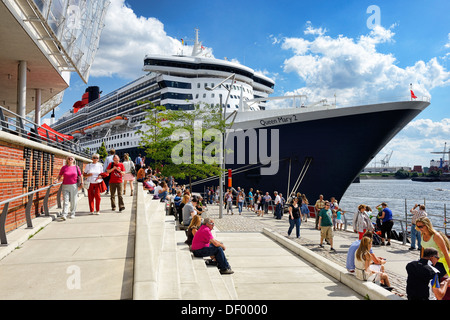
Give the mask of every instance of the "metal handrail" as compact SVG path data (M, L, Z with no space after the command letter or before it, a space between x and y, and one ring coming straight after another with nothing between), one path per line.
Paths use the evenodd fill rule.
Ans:
M408 232L409 232L412 224L411 219L413 215L406 209L408 208L407 204L407 200L405 198L405 215L401 218L396 217L392 219L395 222L400 222L400 229L403 236L402 242L405 246L407 243ZM447 230L448 229L447 224L447 208L445 202L443 205L443 211L444 215L438 215L427 212L427 217L433 217L443 219L443 225L439 225L433 222L433 228L437 230L441 230L448 238L450 236Z
M33 199L35 194L42 191L46 191L43 204L45 216L50 216L48 205L48 202L51 188L55 186L62 185L62 182L60 182L34 191L23 194L4 201L0 202L0 206L3 205L3 210L0 216L0 235L1 245L8 245L5 226L9 207L9 204L13 201L18 200L25 197L28 197L27 206L26 204L25 213L27 225L27 228L32 229L33 227L31 216L31 208L33 203ZM60 198L61 194L61 188L59 188L57 195L57 202L58 208L61 208L61 202Z
M66 151L80 156L89 158L90 156L86 151L82 149L80 145L73 142L63 137L62 135L52 132L25 118L1 106L0 107L0 130L43 144L54 147L60 150ZM41 130L45 132L45 137L42 137L39 133ZM50 138L51 136L55 136L55 142Z

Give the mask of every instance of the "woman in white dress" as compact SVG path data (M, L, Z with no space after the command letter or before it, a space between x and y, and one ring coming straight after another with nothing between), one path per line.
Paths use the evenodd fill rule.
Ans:
M90 211L90 214L94 214L98 215L100 210L101 195L100 188L100 184L103 180L99 176L103 171L103 165L99 161L99 154L94 154L92 157L92 163L87 164L85 169L84 174L86 184L89 184L88 191L88 199Z
M124 155L124 159L123 164L125 168L125 174L123 178L123 195L127 194L126 193L126 188L127 182L129 182L131 191L131 196L133 196L133 183L135 179L134 175L133 175L132 171L133 169L135 173L135 167L128 154L127 153Z

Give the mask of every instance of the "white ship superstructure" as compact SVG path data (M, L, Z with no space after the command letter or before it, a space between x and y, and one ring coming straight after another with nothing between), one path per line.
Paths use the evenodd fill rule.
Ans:
M223 103L227 102L227 112L244 109L244 101L262 98L266 98L273 92L274 81L248 67L229 61L203 57L198 49L201 45L197 36L192 56L175 56L147 55L144 60L144 70L147 74L124 86L106 95L88 103L82 108L76 111L72 110L67 113L52 126L55 130L73 135L79 142L81 146L90 150L97 150L104 141L107 149L113 148L119 153L126 149L139 147L140 138L137 129L145 130L141 122L146 118L148 105L137 104L141 101L150 101L156 106L161 105L173 110L192 110L195 105L209 104L218 105L222 98ZM235 74L234 83L228 83L213 91L209 90L231 75ZM250 105L247 109L254 111L264 109L264 100L258 103Z
M248 190L252 188L272 192L277 189L288 195L292 192L300 191L307 194L309 199L317 199L321 193L326 198L333 196L339 200L352 182L361 171L396 134L430 104L428 100L410 100L345 107L327 105L325 100L315 103L287 108L282 104L266 110L266 102L280 97L269 97L274 87L273 81L249 68L234 62L201 56L201 46L197 37L192 56L173 56L147 55L144 60L144 70L147 74L108 95L95 99L97 89L90 87L83 97L83 101L77 102L72 113L67 114L52 127L58 131L75 136L82 146L95 153L104 141L107 149L114 148L120 156L127 152L134 159L140 149L141 136L136 131L149 131L142 122L147 115L148 105L137 103L146 100L173 110L191 110L196 105L205 103L219 107L222 102L226 116L235 111L232 129L237 136L228 141L239 141L230 148L232 156L226 155L224 163L233 173L233 184ZM219 185L219 177L212 177L195 183L193 191L203 191L203 187ZM328 151L330 144L337 153ZM383 122L383 131L378 127Z

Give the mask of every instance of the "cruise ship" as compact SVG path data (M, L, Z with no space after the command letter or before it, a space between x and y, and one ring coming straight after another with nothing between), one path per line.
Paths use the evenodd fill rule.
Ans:
M121 88L101 97L99 87L89 87L81 100L75 103L73 109L52 125L53 130L70 135L82 146L94 153L104 142L108 150L114 148L119 155L127 153L134 159L138 153L144 153L139 147L141 137L138 132L148 130L142 122L148 113L145 106L137 102L149 100L156 106L160 105L173 110L191 110L198 104L218 105L222 100L225 114L234 114L233 121L227 140L227 149L230 145L234 152L226 155L225 168L231 171L233 187L273 192L277 191L287 195L293 192L305 193L308 198L315 201L321 194L326 198L334 197L339 200L360 172L394 136L431 103L427 100L412 100L346 107L327 104L325 100L307 105L302 104L285 107L279 100L287 97L269 97L274 91L274 81L250 68L234 62L204 56L197 32L191 55L164 56L160 55L146 55L143 70L146 74ZM193 183L193 191L203 192L205 188L219 185L219 177L213 177Z

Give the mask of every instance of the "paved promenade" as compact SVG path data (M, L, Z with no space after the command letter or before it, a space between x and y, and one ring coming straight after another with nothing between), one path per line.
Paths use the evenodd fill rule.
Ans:
M320 235L320 231L315 229L315 219L311 218L301 224L300 239L295 238L295 228L292 232L289 238L287 234L289 226L288 215L284 214L281 220L274 219L273 215L270 211L266 216L260 217L244 208L240 216L236 207L234 210L234 215L227 215L225 210L223 210L222 219L219 219L219 210L217 205L210 205L208 208L208 214L215 219L216 224L216 228L224 232L246 232L250 231L259 232L264 228L268 228L278 233L282 236L322 256L328 260L336 264L345 268L347 253L350 244L358 239L358 234L347 231L334 231L334 247L337 252L330 252L330 246L324 242L324 248L319 248ZM373 246L373 251L377 256L387 259L386 270L389 276L393 292L400 297L406 298L406 281L407 275L405 267L408 262L419 259L419 250L410 251L408 244L404 246L401 242L391 240L391 246Z
M33 220L34 229L21 228L8 234L8 246L0 247L0 299L109 300L133 300L133 284L135 257L136 213L137 197L124 196L126 210L121 212L109 210L109 196L103 194L101 215L89 215L87 199L80 193L76 218L65 221L48 217L40 217ZM313 228L313 219L301 226L301 239L287 238L288 221L286 215L280 220L275 220L271 214L260 218L245 209L243 214L225 215L220 220L218 206L210 205L206 214L216 219L216 236L227 245L226 254L235 273L225 279L233 284L236 293L235 298L247 300L340 299L362 300L365 296L356 292L327 272L321 266L333 262L328 268L336 269L336 265L345 267L345 259L348 246L357 238L356 234L345 232L335 232L335 253L330 253L328 244L324 249L318 248L319 232ZM377 247L373 249L377 255L387 258L387 269L398 296L381 289L382 293L396 297L403 295L406 282L405 264L418 257L418 252L411 253L406 246L395 243L390 247ZM308 260L312 254L318 262L319 267ZM306 258L300 256L295 250L306 251ZM50 213L55 216L59 209L53 208ZM351 274L349 279L359 285L353 278ZM324 257L321 263L316 256ZM188 294L180 299L190 299Z
M77 210L77 216L73 219L62 220L58 218L54 220L48 217L33 219L33 230L21 228L8 234L8 247L0 247L0 257L9 254L0 261L0 300L12 299L17 300L25 299L34 300L108 300L131 299L132 293L135 217L132 213L133 199L130 195L124 196L126 210L122 212L117 211L113 212L110 208L110 197L102 194L101 208L105 208L100 215L90 215L87 198L80 192ZM50 213L54 217L60 209L52 208ZM27 241L27 236L37 232L32 238Z

